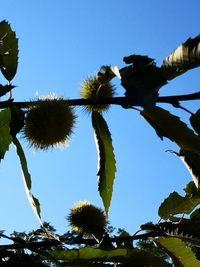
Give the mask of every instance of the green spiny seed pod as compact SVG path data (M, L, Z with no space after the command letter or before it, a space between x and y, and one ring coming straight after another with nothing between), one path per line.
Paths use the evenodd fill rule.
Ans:
M86 201L80 201L71 208L69 216L67 218L71 227L72 231L76 232L77 233L81 233L85 234L92 235L97 239L100 241L105 231L106 223L106 217L102 209L96 207L90 203Z
M36 104L32 106L28 109L26 118L25 119L24 134L27 139L30 143L35 149L42 149L46 150L50 147L61 146L65 146L72 132L72 129L75 123L75 116L71 107L66 104L62 98L58 99L54 98L44 98L38 100Z
M114 88L110 81L106 81L102 83L99 80L96 76L87 79L83 82L81 86L81 90L80 94L83 99L93 100L93 101L98 103L101 100L106 98L110 98L114 96ZM108 110L108 109L110 105L108 104L96 104L92 105L86 105L86 110L91 112L94 111L102 112Z

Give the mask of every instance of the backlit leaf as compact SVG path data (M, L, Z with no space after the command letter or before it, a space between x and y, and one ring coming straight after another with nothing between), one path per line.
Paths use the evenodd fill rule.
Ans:
M13 79L16 73L18 64L18 40L15 33L11 28L9 23L5 20L0 23L0 66L2 73L7 80L10 81Z
M110 133L106 122L100 113L96 112L92 112L92 124L93 126L96 143L99 158L98 163L98 171L97 175L99 176L99 185L98 189L103 202L106 213L108 216L108 211L110 206L112 195L113 190L113 186L116 170L116 164L113 147L112 144L111 134Z
M127 256L128 252L127 249L121 249L105 250L94 248L81 248L83 249L63 250L59 251L59 250L53 252L52 250L51 254L55 260L67 260L71 261L78 260L91 260L100 259L104 260L107 259L107 261L112 260L114 259L112 258L123 256Z
M151 126L153 126L157 133L159 132L159 135L167 137L171 140L175 142L182 150L186 150L194 152L198 154L200 154L200 137L195 134L190 128L188 128L186 124L179 119L179 117L173 115L165 109L155 106L154 108L141 110L141 115L148 121Z
M162 66L163 73L167 79L168 80L170 80L176 77L193 68L199 67L200 65L200 35L198 35L198 36L194 38L190 38L184 43L174 50L169 56L164 59Z
M50 256L55 260L59 261L60 260L70 263L77 266L84 266L88 264L88 261L93 262L93 265L102 263L106 262L111 264L112 263L116 263L117 266L120 262L124 266L134 266L159 267L172 266L162 261L163 260L156 256L152 253L147 251L136 249L130 249L120 248L108 250L104 250L96 248L80 248L82 249L64 250L57 250L50 252Z
M155 243L161 248L172 258L175 267L200 267L200 261L197 260L193 252L192 251L184 242L177 238L173 238L169 237L169 238L162 237L156 240L155 239Z
M10 126L11 114L9 109L5 109L0 112L0 160L3 159L6 152L9 148L10 143L12 142L12 138L10 134Z
M15 138L17 137L13 138L13 144L15 145L20 162L22 171L23 180L25 188L25 191L29 202L35 214L41 225L42 225L42 223L40 213L40 204L37 198L34 197L31 192L31 183L32 185L31 179L30 172L29 174L26 158L24 152L17 138Z
M159 216L163 219L168 219L173 215L186 213L184 214L190 214L195 207L199 204L200 204L200 193L197 192L194 196L188 195L186 194L184 197L180 195L176 192L173 192L163 201L159 208L158 212Z

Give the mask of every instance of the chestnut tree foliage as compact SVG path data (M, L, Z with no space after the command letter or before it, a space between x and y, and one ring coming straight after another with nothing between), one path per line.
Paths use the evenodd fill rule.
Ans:
M159 89L169 81L200 65L200 36L186 41L165 58L161 66L156 66L155 61L147 56L135 55L124 57L124 67L120 69L107 65L100 67L99 72L93 77L88 78L81 86L81 98L68 100L52 97L40 98L35 101L23 102L15 102L13 95L14 86L12 82L17 71L18 61L18 40L8 21L1 21L0 26L0 70L6 82L0 85L0 96L8 96L7 100L0 102L0 159L2 159L9 150L10 144L14 143L22 171L27 197L34 212L41 224L41 228L29 234L18 234L7 236L1 230L0 237L10 240L12 244L0 245L0 256L1 266L135 266L181 266L196 267L200 266L199 248L200 244L200 210L198 206L200 202L200 109L193 113L189 111L180 104L184 101L191 101L200 98L200 92L184 95L159 97ZM158 212L161 219L159 224L145 223L133 236L124 231L112 236L107 224L111 202L116 169L116 164L111 135L106 121L103 116L103 112L108 109L110 105L118 105L125 109L136 109L150 126L154 128L159 138L167 138L177 145L178 151L171 151L187 166L192 178L190 183L185 186L183 196L174 191L161 203ZM43 222L41 217L39 200L31 193L32 183L24 151L17 137L19 133L23 134L34 148L46 150L50 147L59 146L66 143L73 129L76 118L73 106L83 106L90 114L96 142L98 157L98 190L104 206L104 211L86 202L75 205L70 211L69 220L73 232L57 235L53 228ZM190 114L191 125L187 126L181 119L159 105L165 102ZM111 82L113 78L120 79L125 95L118 97L114 97L114 89ZM57 127L62 128L58 136ZM136 239L140 245L134 244Z

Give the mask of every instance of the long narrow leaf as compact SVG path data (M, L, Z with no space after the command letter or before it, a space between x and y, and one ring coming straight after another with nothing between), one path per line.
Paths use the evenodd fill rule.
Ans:
M197 260L194 254L191 249L192 248L187 247L184 242L177 238L160 238L157 240L155 240L155 243L160 247L172 258L175 267L200 267L200 261Z
M161 67L164 75L167 79L168 80L170 80L176 77L193 68L199 67L200 65L200 35L194 38L190 38L176 49L167 57L165 58Z
M118 257L124 257L128 255L128 251L129 250L125 249L105 250L93 248L83 248L79 249L75 249L62 251L56 250L58 251L51 252L51 256L52 255L54 259L59 260L66 260L70 261L81 260L105 260L109 261L114 259Z
M34 197L31 192L31 178L30 174L28 170L26 158L23 150L20 143L16 137L14 138L13 139L13 144L15 145L20 162L22 170L22 175L25 188L25 191L29 202L35 214L41 225L42 225L42 223L40 213L40 204L37 198Z
M97 148L99 157L98 171L99 181L99 185L98 189L103 202L106 213L108 216L108 213L111 201L113 189L113 185L116 171L116 164L112 142L111 135L108 128L107 124L102 115L97 112L93 112L92 115L92 124L93 126L96 143Z
M173 115L169 112L166 110L156 106L150 109L146 109L141 112L141 115L148 121L151 126L153 126L157 133L158 133L160 137L163 136L167 137L171 140L175 142L182 150L186 150L194 152L198 154L200 154L200 137L195 134L190 128L188 128L186 124L179 119L179 117Z
M0 23L0 68L5 78L9 81L11 81L14 77L16 73L18 64L18 40L15 33L11 28L9 23L5 20Z
M191 151L184 150L180 150L180 153L178 155L182 161L185 165L189 172L192 178L192 179L195 184L197 188L200 188L200 154L195 153Z
M6 152L9 148L10 143L12 142L12 138L10 134L10 128L11 114L10 109L6 109L0 112L0 160L3 159Z
M167 263L163 261L160 257L156 256L152 253L144 250L134 249L119 248L115 249L106 250L95 248L80 248L82 249L64 250L57 250L50 252L50 254L54 260L59 261L63 261L69 264L79 266L84 266L88 264L88 260L93 262L93 265L99 264L104 266L105 262L112 266L114 262L117 266L120 262L124 266L141 266L152 267L150 266L159 267L172 266Z

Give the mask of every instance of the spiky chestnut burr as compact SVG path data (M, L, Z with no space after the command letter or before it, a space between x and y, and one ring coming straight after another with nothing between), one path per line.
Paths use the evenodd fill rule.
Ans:
M105 234L106 222L106 217L103 211L90 203L91 202L85 201L81 201L76 204L70 209L70 212L67 218L72 230L73 231L80 234L84 234L91 235L96 239L98 240L98 242L102 239L104 232Z
M110 81L106 81L102 82L99 81L98 77L94 76L87 79L82 83L81 88L80 94L83 99L88 99L93 100L93 101L98 103L101 100L106 98L110 98L114 96L114 88ZM90 112L94 111L101 112L108 110L108 109L110 105L108 104L95 104L93 105L87 105L85 106L86 110Z
M66 104L62 98L42 98L44 99L39 99L35 105L30 107L27 112L25 120L24 131L24 135L29 142L31 146L37 149L41 149L45 150L51 147L62 146L66 145L72 132L73 127L75 123L75 116L72 108Z

